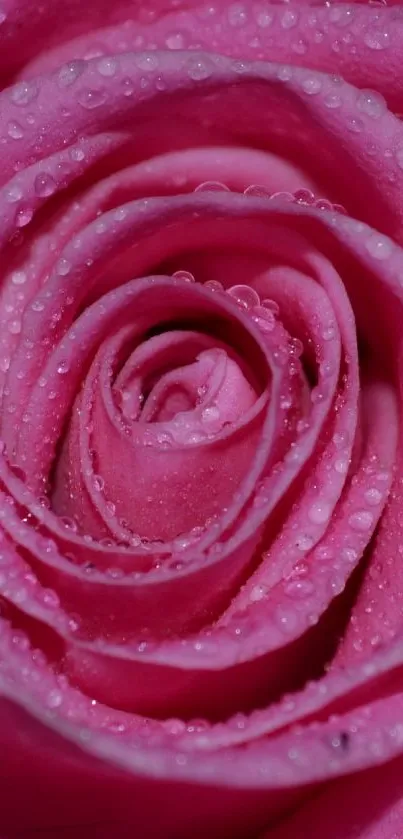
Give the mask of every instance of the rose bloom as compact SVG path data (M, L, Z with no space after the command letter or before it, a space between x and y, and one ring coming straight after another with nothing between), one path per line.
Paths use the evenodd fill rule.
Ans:
M403 837L403 452L402 448L403 290L403 12L401 5L217 0L2 0L0 11L0 209L1 217L0 358L0 834L3 839L66 837L77 839L396 839Z

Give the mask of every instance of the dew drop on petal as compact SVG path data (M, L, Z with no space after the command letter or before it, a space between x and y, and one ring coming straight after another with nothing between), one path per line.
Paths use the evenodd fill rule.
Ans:
M336 458L333 465L336 472L340 474L347 474L349 466L349 461L347 457L339 457L337 458Z
M308 76L303 79L302 83L302 87L305 93L309 95L313 95L317 94L321 91L322 87L322 82L320 78L316 76Z
M228 7L228 21L231 26L236 27L240 27L244 25L247 20L247 11L245 5L242 3L235 3Z
M209 423L218 421L220 418L220 413L219 409L215 406L207 407L202 411L201 417L203 422L207 424Z
M369 252L371 256L378 260L385 260L391 255L393 248L393 243L389 238L380 234L371 234L365 243L367 251Z
M331 93L325 97L324 102L325 106L329 108L330 109L337 109L341 106L342 102L342 101L341 97L337 94Z
M28 104L35 99L38 93L38 88L36 82L32 81L21 81L14 85L10 90L10 96L15 105L22 106Z
M159 65L158 57L151 53L138 53L135 58L136 63L139 68L144 71L153 71L157 69Z
M15 285L22 285L26 282L27 278L26 272L22 270L17 270L12 273L11 278L11 282Z
M194 191L195 193L202 192L230 192L230 189L224 184L220 182L210 181L206 181L197 186Z
M50 174L44 172L38 174L35 179L34 183L34 187L36 194L40 197L47 197L52 195L55 191L57 187L56 182Z
M369 29L364 35L364 42L370 49L377 50L381 50L385 49L389 47L391 42L390 33L387 29L379 30Z
M85 89L80 91L77 100L81 106L88 110L96 109L104 104L107 100L107 94L105 90L101 89Z
M67 87L73 84L83 72L86 67L86 61L79 59L68 62L59 69L58 79L60 86Z
M188 62L187 66L188 74L191 79L195 81L200 81L204 80L208 78L212 75L213 69L210 62L201 59L191 58Z
M313 593L314 587L312 583L308 580L297 580L292 580L286 583L284 589L287 595L294 597L303 598L308 596Z
M61 258L58 263L57 266L57 273L62 276L65 276L70 272L71 268L71 264L67 259L63 258Z
M70 368L69 363L65 360L61 360L63 361L60 361L57 367L57 371L60 375L64 375L68 373Z
M16 184L13 184L7 188L5 196L7 201L10 203L15 203L22 199L23 194L22 190L20 186Z
M272 13L266 9L263 8L262 10L259 10L256 16L256 22L259 27L264 29L269 27L273 21L274 17Z
M97 69L99 73L103 76L108 77L114 76L117 70L117 62L114 58L108 57L102 57L97 63Z
M252 311L252 318L262 332L267 333L272 332L275 327L276 323L275 315L271 310L266 308L262 305L263 306L255 306Z
M375 91L371 90L361 90L357 99L357 108L361 111L372 118L378 119L386 110L386 102L382 95Z
M313 547L314 542L313 538L307 535L302 534L297 538L296 543L296 547L302 552L309 550Z
M271 194L270 190L266 187L258 184L252 184L244 190L244 195L249 197L264 198L270 198Z
M358 532L364 532L368 531L371 527L373 522L373 514L366 510L362 510L354 513L349 517L348 521L352 529Z
M250 595L250 600L254 602L256 602L260 600L264 597L265 593L265 590L263 586L259 585L255 585L251 590Z
M19 123L12 121L8 123L7 130L7 134L13 139L21 139L24 135L23 129Z
M165 43L168 49L173 50L180 50L184 49L185 45L184 36L180 33L170 33L166 38Z
M177 270L173 275L174 278L185 282L194 283L195 279L194 275L190 272L182 270Z
M94 474L93 477L93 486L95 490L96 491L101 493L104 488L105 483L102 477L102 476Z
M246 285L240 284L231 287L226 291L230 296L234 298L237 303L246 309L251 309L260 304L260 297L254 289Z
M30 208L21 208L17 213L15 221L17 227L24 227L29 224L33 217L33 210Z
M327 503L318 501L313 504L310 508L308 512L308 517L313 523L320 524L327 522L329 520L331 513L331 506Z
M72 160L77 161L81 161L85 158L85 154L83 150L79 148L72 148L70 151L70 156Z
M58 708L62 704L63 698L62 692L56 689L52 689L48 694L46 698L46 704L48 708L53 709Z
M287 9L283 14L280 21L282 28L287 29L293 28L297 25L298 21L298 12L293 9Z
M365 499L368 504L372 506L377 506L381 501L383 497L381 491L376 488L369 488L364 494Z
M204 287L209 290L213 292L224 292L224 288L222 284L218 281L214 280L209 280L204 283Z

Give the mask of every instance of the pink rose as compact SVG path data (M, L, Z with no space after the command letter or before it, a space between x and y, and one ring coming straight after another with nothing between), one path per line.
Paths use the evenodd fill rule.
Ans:
M401 691L403 660L403 469L401 436L403 361L403 112L403 14L400 6L179 0L63 0L3 0L0 11L0 125L2 282L0 296L1 453L0 458L0 828L2 839L65 837L76 839L306 839L398 839L403 836L403 697Z

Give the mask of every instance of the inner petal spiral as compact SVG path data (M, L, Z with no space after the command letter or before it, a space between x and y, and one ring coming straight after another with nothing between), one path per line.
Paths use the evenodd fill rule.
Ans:
M244 349L231 347L231 322L225 327L211 318L195 329L190 317L191 329L169 324L155 336L152 331L141 332L136 324L128 323L101 344L75 402L54 472L52 508L95 539L115 539L136 546L179 539L193 541L229 507L249 469L258 448L269 401L270 379L267 368L254 349L250 359ZM235 295L217 295L206 289L209 298L235 301ZM267 324L273 329L273 314L267 310Z

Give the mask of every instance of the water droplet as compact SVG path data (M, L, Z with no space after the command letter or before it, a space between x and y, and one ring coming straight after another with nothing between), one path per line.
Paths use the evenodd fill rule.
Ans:
M207 407L202 411L202 421L207 424L209 423L218 421L220 418L220 413L219 409L215 406Z
M5 198L10 203L15 203L22 199L23 194L22 190L20 186L16 184L13 184L7 188Z
M280 308L277 302L271 299L267 298L263 299L261 304L263 308L264 308L270 311L276 316L278 316L280 312Z
M13 320L15 321L10 321L8 324L8 331L12 334L18 334L21 332L21 328L22 326L21 321L17 320Z
M77 529L77 524L75 520L67 516L60 516L59 519L60 523L67 529L76 532L78 528Z
M366 502L372 506L377 506L381 502L383 497L381 491L376 488L369 488L364 494Z
M305 55L308 50L308 46L307 42L303 39L302 38L297 41L297 42L292 44L292 50L299 55Z
M67 259L63 258L61 258L58 263L57 266L57 273L62 276L65 276L70 272L71 268L71 264Z
M314 539L308 535L301 534L297 539L295 543L298 550L302 552L308 551L313 547L314 543Z
M34 183L35 193L40 197L47 197L51 195L56 191L57 185L55 181L51 175L45 172L38 174L35 179Z
M336 109L340 107L342 103L342 99L341 98L338 94L330 93L324 99L324 104L330 109Z
M260 601L265 595L266 591L264 587L261 585L256 585L251 589L250 596L250 600L254 602Z
M327 522L329 520L331 513L331 505L325 502L318 501L313 504L310 508L308 512L308 517L313 523L320 524Z
M13 139L21 139L24 135L23 129L22 128L19 123L15 122L9 122L7 128L7 134Z
M297 580L292 580L286 583L284 587L284 590L287 595L294 597L299 597L303 598L313 593L314 587L312 583L308 580L304 580L296 579Z
M57 367L57 371L60 375L64 375L68 373L70 369L70 366L67 360L61 360L58 365Z
M137 66L144 71L152 71L157 69L159 65L158 57L152 53L141 53L137 54L135 58Z
M86 89L80 91L77 100L81 106L88 110L96 109L104 104L107 100L107 94L105 90L101 89Z
M22 285L26 282L27 278L27 275L25 271L21 270L17 271L14 271L11 275L11 282L15 285Z
M184 49L185 45L185 41L183 35L180 33L172 33L167 36L165 41L167 48L171 50L180 50Z
M366 510L362 510L356 512L351 515L348 520L351 527L355 530L359 532L364 532L368 531L371 527L373 522L373 514Z
M83 150L79 148L72 148L70 151L70 156L72 160L77 161L81 161L85 158L85 154Z
M348 457L339 457L337 458L336 458L333 465L336 472L340 474L347 474L349 466L349 461Z
M128 77L122 80L123 94L123 95L127 97L131 96L134 93L135 87L132 80Z
M117 70L117 62L114 58L108 57L102 57L97 63L97 69L99 73L103 76L108 77L114 76Z
M286 29L286 30L294 27L297 25L299 16L297 11L292 9L287 9L284 13L281 18L281 24L282 28Z
M385 49L390 46L391 41L390 34L387 30L368 30L364 35L364 42L370 49L377 50L381 50Z
M21 208L17 213L15 221L17 227L24 227L29 224L33 217L33 210L30 208Z
M244 195L249 197L264 198L270 198L271 194L270 190L264 186L257 184L252 184L244 190Z
M102 492L104 488L105 484L105 482L102 476L94 474L93 479L93 486L96 492Z
M252 318L263 333L267 333L271 332L275 328L276 322L274 313L262 305L254 307L252 311Z
M273 14L265 9L263 9L257 13L256 17L256 21L257 25L261 28L266 28L270 26L273 21Z
M195 193L204 192L230 192L230 189L224 184L220 182L212 181L207 181L202 183L195 188Z
M322 336L323 340L328 341L332 340L335 336L336 333L334 328L332 327L327 327L329 328L325 328L322 332Z
M350 563L353 564L355 563L358 557L358 553L355 549L347 547L346 547L342 549L340 553L340 557Z
M251 309L260 304L260 298L256 291L249 286L240 284L230 287L227 292L230 296L234 298L239 305L246 309Z
M283 632L288 633L293 633L296 627L297 623L297 616L294 611L287 611L282 608L278 608L275 614L275 617L280 628Z
M60 86L67 87L73 84L83 72L88 64L83 60L78 59L69 62L61 67L60 71L59 69L58 79Z
M38 87L36 81L21 81L13 86L10 91L10 96L15 105L22 106L29 104L34 99L35 99L38 93Z
M224 292L224 288L222 284L218 281L213 280L204 282L204 287L209 290L216 293L219 292Z
M195 278L193 274L189 272L182 270L177 270L173 275L174 278L180 280L187 282L193 283L195 282Z
M386 102L382 95L375 91L371 90L361 90L357 99L357 108L372 118L378 118L383 114L386 109Z
M51 589L43 589L40 595L42 601L45 606L49 608L58 608L60 604L59 598L56 592Z
M299 338L291 338L289 341L289 351L290 355L299 358L302 354L304 350L304 346L302 342Z
M278 67L277 72L277 76L279 80L284 81L288 81L292 79L293 73L292 67L288 65L282 65Z
M235 3L228 8L228 21L231 26L236 27L241 27L246 23L248 15L245 5L242 3Z
M309 76L304 78L302 82L302 87L305 92L309 95L313 95L317 94L321 91L322 87L322 82L320 78L316 76Z
M46 706L52 709L58 708L62 704L63 698L61 691L54 689L49 692L46 699Z
M367 240L365 244L367 250L371 256L378 260L385 260L391 255L393 248L393 243L389 238L380 234L372 234Z
M212 75L213 68L210 62L205 59L201 59L191 58L187 64L187 68L189 77L195 81L200 81L204 80L208 78Z
M39 300L34 300L32 304L31 305L31 309L36 312L42 312L44 309L45 308L43 303Z

